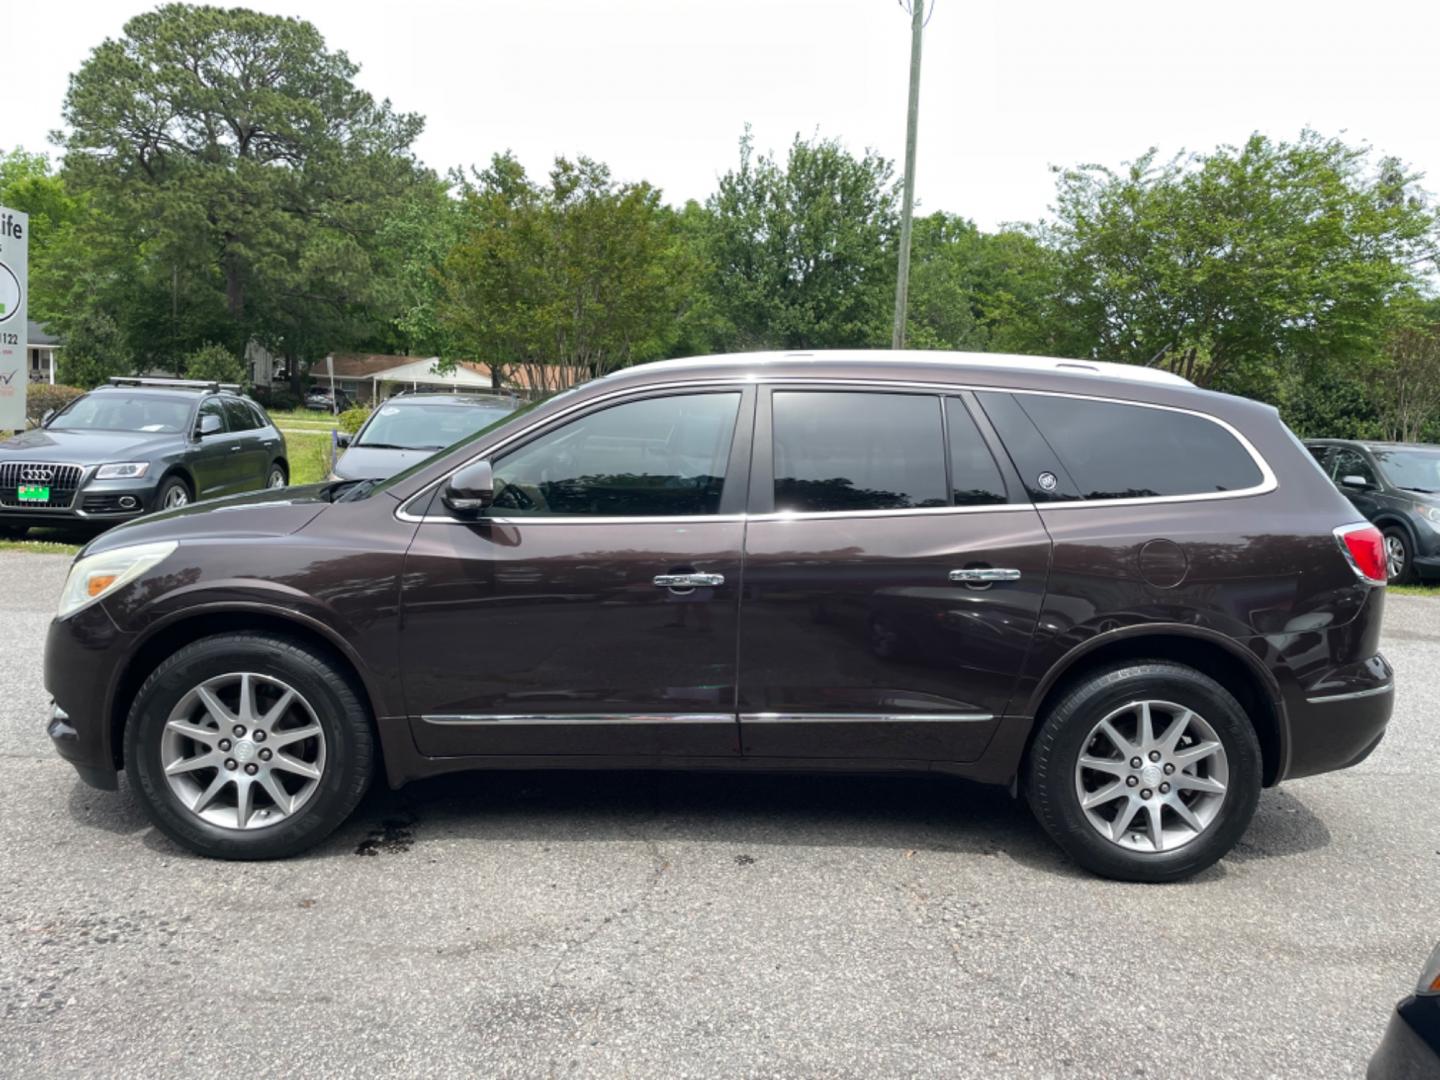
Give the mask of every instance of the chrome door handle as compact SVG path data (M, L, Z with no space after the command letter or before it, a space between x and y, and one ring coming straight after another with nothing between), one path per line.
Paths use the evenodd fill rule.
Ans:
M1011 568L986 568L951 570L948 575L950 581L958 583L986 583L1017 580L1021 578L1021 570Z
M674 573L657 575L653 579L654 585L658 587L677 589L689 589L699 587L714 587L723 585L725 580L723 574L711 573Z

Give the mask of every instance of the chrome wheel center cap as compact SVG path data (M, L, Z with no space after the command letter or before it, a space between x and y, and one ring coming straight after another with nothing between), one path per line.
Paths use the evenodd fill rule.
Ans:
M242 763L248 762L256 756L258 751L256 744L246 737L238 741L234 744L232 752L235 759Z
M1140 772L1140 780L1145 786L1153 788L1159 784L1162 780L1164 775L1160 765L1152 763L1146 765Z

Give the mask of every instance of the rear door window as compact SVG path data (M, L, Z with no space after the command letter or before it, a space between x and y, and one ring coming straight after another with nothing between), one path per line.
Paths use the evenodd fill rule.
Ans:
M235 398L223 398L222 403L230 432L242 432L255 429L258 425L253 414L243 401Z
M774 509L783 512L819 512L910 509L950 506L946 477L943 424L940 397L921 394L812 391L775 391L771 397L773 440Z
M1012 398L1030 420L1084 500L1101 500L1196 495L1241 491L1260 486L1264 477L1254 458L1227 429L1205 417L1181 411L1058 395L1018 394Z

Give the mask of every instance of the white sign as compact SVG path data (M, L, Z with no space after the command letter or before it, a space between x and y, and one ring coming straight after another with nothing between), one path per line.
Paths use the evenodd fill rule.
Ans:
M0 207L0 430L19 430L25 427L26 391L29 379L27 322L28 256L28 214Z

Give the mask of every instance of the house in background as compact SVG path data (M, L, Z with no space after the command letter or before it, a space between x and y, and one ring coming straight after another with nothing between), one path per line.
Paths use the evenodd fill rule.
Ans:
M47 332L42 325L34 321L27 321L28 380L32 383L47 383L52 385L56 384L56 355L61 347L58 337Z
M334 387L356 401L375 401L398 387L410 390L424 389L438 391L490 391L493 387L493 376L485 365L461 361L447 374L436 371L439 357L422 358L377 354L333 355L311 365L309 372L311 386L328 390L333 382Z

